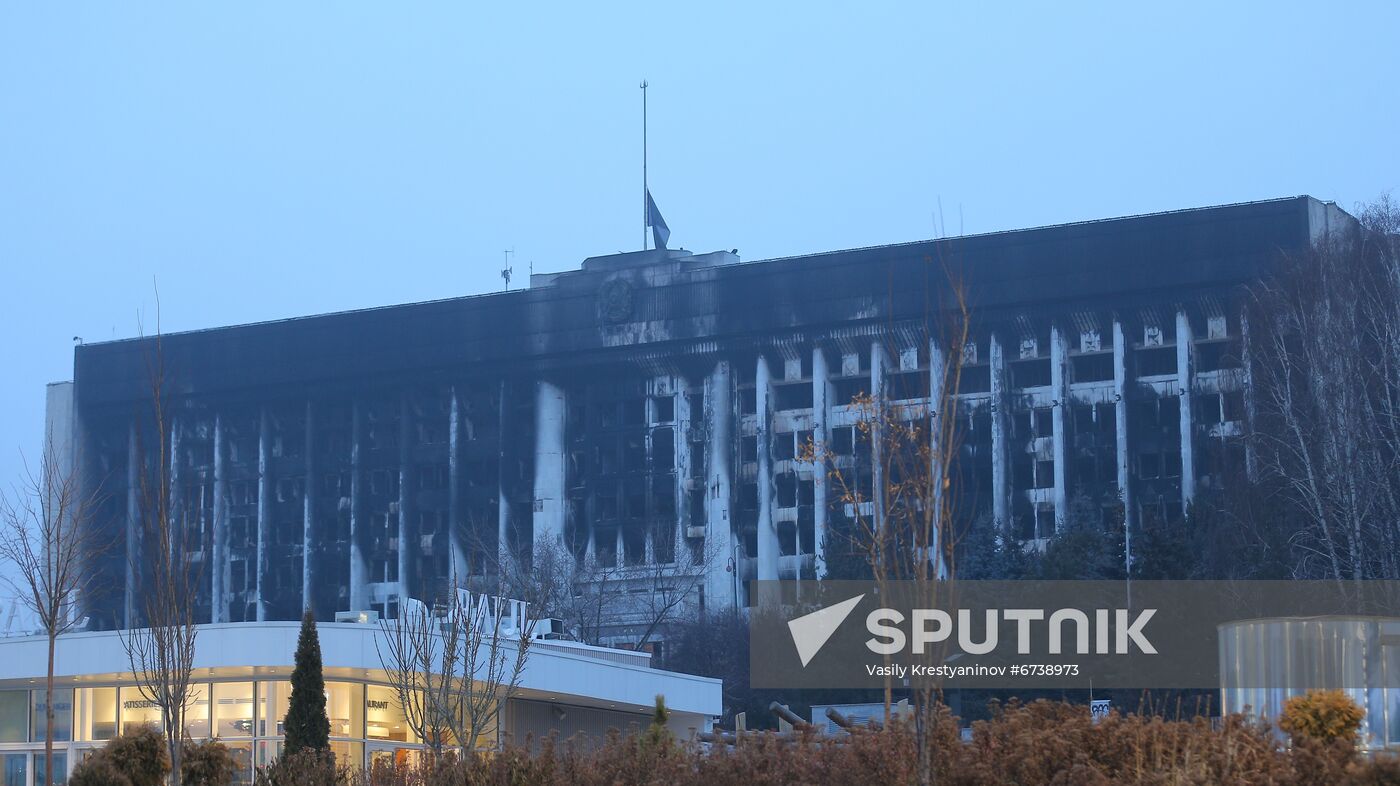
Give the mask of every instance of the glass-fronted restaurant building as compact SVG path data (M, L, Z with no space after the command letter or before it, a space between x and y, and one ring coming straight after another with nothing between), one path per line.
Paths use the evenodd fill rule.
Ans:
M290 683L284 680L224 680L194 683L186 728L191 739L219 738L243 765L245 782L251 780L253 763L264 764L277 755L283 734L282 722L288 707ZM410 728L391 686L360 682L326 682L326 694L333 749L340 761L359 762L409 754L420 743ZM161 726L161 711L132 684L55 689L54 739L58 745L55 772L66 773L68 756L80 762L85 751L101 746L113 737L143 725ZM36 783L42 783L46 690L0 690L0 749L4 758L4 786L26 786L25 773L33 769Z
M489 730L482 744L489 747L514 739L593 733L647 723L654 695L663 694L671 711L673 731L684 737L710 728L711 718L720 712L720 681L650 668L648 654L587 646L573 642L541 640L532 645L519 692L505 707L499 733ZM231 748L243 766L241 782L250 784L254 768L278 756L290 694L289 678L299 625L287 621L201 626L196 646L196 665L186 728L191 739L217 738ZM59 640L54 699L55 772L59 783L86 754L122 732L146 724L161 725L160 710L142 695L130 673L122 643L113 632L72 634ZM382 759L404 759L422 747L381 667L374 643L376 624L320 624L331 745L339 760L363 767ZM41 637L0 638L0 786L31 786L43 783L46 695L44 688L45 640Z

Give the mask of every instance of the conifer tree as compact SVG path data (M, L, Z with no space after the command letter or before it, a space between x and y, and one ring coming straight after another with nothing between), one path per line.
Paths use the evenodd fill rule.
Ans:
M284 755L289 756L301 750L324 750L328 748L329 724L327 714L321 650L313 613L308 609L304 615L295 656L295 664L291 679L292 688L288 711L284 721L285 741Z

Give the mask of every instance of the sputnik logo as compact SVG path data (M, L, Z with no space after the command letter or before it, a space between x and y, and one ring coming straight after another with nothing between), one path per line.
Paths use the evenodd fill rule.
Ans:
M865 596L861 594L852 598L791 620L788 625L802 665L805 668Z

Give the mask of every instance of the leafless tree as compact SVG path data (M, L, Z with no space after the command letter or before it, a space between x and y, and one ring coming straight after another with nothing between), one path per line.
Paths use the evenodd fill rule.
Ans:
M134 619L119 634L139 691L143 698L161 711L163 729L172 764L170 784L179 786L186 711L195 699L191 682L197 634L195 607L201 572L194 553L203 545L190 535L171 506L171 425L165 391L166 377L159 331L148 347L146 358L150 394L149 411L139 417L133 431L136 441L135 459L138 463L140 546L129 552L134 556L131 574L138 583L140 627Z
M698 611L697 597L715 558L713 549L679 549L673 562L655 560L643 565L620 565L614 560L604 560L595 555L576 555L561 541L535 543L531 554L509 554L502 556L499 571L503 592L529 602L540 618L558 618L578 642L599 646L608 632L626 629L635 639L632 646L640 650L655 642L671 623L693 617Z
M1259 481L1277 492L1289 511L1292 546L1297 553L1294 575L1346 581L1400 577L1400 241L1400 207L1384 199L1362 212L1360 225L1338 230L1310 249L1287 260L1278 274L1254 289L1248 312L1248 370L1253 382L1249 440L1257 458Z
M407 721L436 759L449 746L459 746L464 750L475 750L484 739L499 738L501 709L517 691L530 651L535 622L524 604L513 604L501 597L454 589L430 607L416 600L403 604L397 618L381 620L376 646L381 665L388 674Z
M446 659L444 652L455 648L456 642L446 640L455 633L455 628L444 626L438 618L420 602L411 599L401 604L397 618L380 620L380 634L375 641L378 657L395 690L397 700L408 725L424 743L434 758L440 756L450 736L450 721L443 709L448 706L454 677L444 666Z
M79 601L93 588L97 572L93 566L110 541L91 525L97 502L96 492L86 491L76 470L77 460L61 454L53 436L49 435L36 473L25 464L24 475L9 494L0 494L0 558L13 564L17 578L6 577L20 603L32 612L47 639L47 656L45 718L45 786L53 780L54 673L57 638L76 627L80 621Z
M636 628L640 633L635 645L636 649L644 649L672 623L695 617L699 612L698 597L708 574L715 561L717 552L707 545L699 551L679 549L675 563L658 562L645 567L635 592L627 593L632 602L626 605L637 621Z
M528 602L538 618L560 619L575 639L588 644L598 644L608 612L625 593L619 568L590 558L579 559L561 541L537 543L529 554L505 551L497 556L494 570L503 594ZM590 591L580 593L579 588L586 585Z
M900 403L885 390L865 391L851 402L857 410L856 436L869 460L855 466L813 441L802 449L798 458L815 464L830 477L835 509L847 522L844 546L863 557L882 597L905 597L923 607L936 607L955 592L955 517L961 501L954 464L962 443L957 397L972 324L966 289L950 267L943 265L947 285L929 289L938 296L928 304L924 330L911 331L913 339L935 347L929 371L929 390L922 403ZM940 706L941 686L927 681L915 684L912 714L919 757L919 783L934 782L930 736ZM890 720L893 702L893 683L885 680L886 723ZM931 664L942 661L944 652L933 646L925 656Z

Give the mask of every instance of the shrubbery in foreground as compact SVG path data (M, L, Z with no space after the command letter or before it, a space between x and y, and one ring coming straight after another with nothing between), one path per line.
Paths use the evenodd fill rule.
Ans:
M1283 745L1273 733L1238 716L1226 718L1213 728L1207 719L1172 721L1154 717L1112 716L1094 724L1085 707L1051 702L1002 707L991 720L974 723L971 742L961 742L956 720L944 713L936 719L932 733L936 783L957 786L1110 786L1223 785L1256 786L1376 786L1400 783L1400 763L1389 757L1374 759L1362 757L1348 738L1320 739L1296 733L1290 746ZM260 781L275 786L285 783L367 786L464 786L468 784L617 786L663 784L703 786L763 786L769 784L915 784L917 755L912 730L900 726L888 731L860 733L841 744L815 736L785 742L772 735L757 735L735 748L723 749L684 744L649 733L611 737L593 751L546 739L532 755L516 749L407 769L380 768L368 774L338 773L322 760L318 776L301 769L297 781Z
M944 711L935 718L930 733L935 783L956 786L1177 786L1365 786L1400 785L1400 761L1393 757L1365 758L1356 752L1356 712L1334 696L1312 694L1308 700L1292 703L1283 724L1292 731L1291 744L1284 745L1273 732L1236 715L1213 724L1206 718L1176 721L1154 717L1113 715L1094 724L1084 706L1044 701L1000 707L990 720L973 723L971 742L961 741L957 721ZM771 734L753 734L735 748L713 748L677 741L658 723L630 737L613 733L596 749L544 739L532 753L516 748L407 768L380 767L369 773L351 772L326 752L302 751L258 772L257 786L560 786L576 784L583 786L776 786L780 784L847 784L851 786L916 783L916 751L913 730L897 725L888 731L859 733L840 743L814 735L785 741ZM156 783L168 768L161 738L152 731L117 739L78 768L71 782L74 786L138 786ZM202 783L214 786L230 771L211 761L206 770L220 773ZM219 758L212 747L205 756L186 755L190 761Z
M91 754L75 768L68 782L70 786L161 786L170 772L171 766L164 735L152 726L143 726L111 740L101 749ZM237 772L238 765L229 749L218 739L196 742L186 741L182 753L182 786L229 786Z

